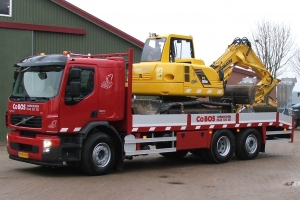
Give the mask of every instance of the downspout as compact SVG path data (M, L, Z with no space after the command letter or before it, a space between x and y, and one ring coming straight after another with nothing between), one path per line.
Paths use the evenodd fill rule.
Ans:
M32 45L31 43L32 47L32 56L35 54L33 52L34 48L33 50L34 46L34 31L32 29L32 43L31 41Z

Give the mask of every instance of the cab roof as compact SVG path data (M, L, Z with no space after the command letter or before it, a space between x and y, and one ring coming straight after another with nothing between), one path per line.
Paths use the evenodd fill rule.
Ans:
M57 54L50 54L52 55L37 56L29 57L22 60L18 63L13 66L18 67L24 67L37 66L41 66L58 65L66 65L68 57L63 55Z

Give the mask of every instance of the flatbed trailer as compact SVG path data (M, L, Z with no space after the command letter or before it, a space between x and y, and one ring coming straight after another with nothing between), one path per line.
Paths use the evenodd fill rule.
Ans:
M247 160L256 158L259 153L265 151L266 142L293 142L294 134L294 122L292 117L278 113L217 113L195 114L186 113L183 106L181 114L153 114L143 115L136 112L133 104L134 100L132 92L132 70L133 52L131 48L128 52L122 53L89 55L69 54L69 56L61 55L51 55L32 57L21 63L16 64L17 70L15 77L14 90L8 101L8 110L6 114L6 126L12 130L7 135L7 148L10 159L44 166L59 167L69 164L76 165L84 172L91 175L101 175L109 173L114 169L123 170L123 159L131 159L135 156L158 153L165 157L178 158L184 157L189 152L199 156L210 162L217 163L227 163L234 154L240 159ZM41 84L48 89L48 84L53 79L56 84L48 93L38 92Z

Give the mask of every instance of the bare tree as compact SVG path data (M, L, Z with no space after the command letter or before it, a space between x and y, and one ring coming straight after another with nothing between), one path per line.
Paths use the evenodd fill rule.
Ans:
M292 59L295 54L295 40L296 39L292 38L291 31L289 27L283 24L278 24L267 21L264 19L257 23L257 26L255 30L252 30L252 37L253 45L258 56L267 68L274 78L275 78L281 75L285 72L287 66L291 64Z
M294 71L299 77L300 75L300 50L299 48L296 52L291 65L293 73Z

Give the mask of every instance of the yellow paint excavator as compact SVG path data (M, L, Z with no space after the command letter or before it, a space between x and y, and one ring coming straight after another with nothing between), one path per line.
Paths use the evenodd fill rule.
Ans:
M169 103L162 109L160 105L160 114L166 110L170 114L170 107L180 107L178 112L191 113L214 112L212 108L218 107L217 112L225 112L223 104L228 103L234 107L234 111L239 112L239 107L245 104L250 105L261 100L265 95L271 91L278 82L278 80L273 78L267 69L253 51L250 43L247 38L236 38L228 47L225 53L210 66L206 66L203 60L195 58L195 53L192 36L179 35L175 34L163 35L151 34L147 39L144 46L141 58L141 62L133 65L133 94L145 96L157 96L160 102ZM236 65L245 69L253 70L261 80L256 85L248 86L227 86L227 79L232 75L232 70ZM211 101L199 104L195 99L199 97L210 97ZM201 107L199 111L195 111L194 107Z
M251 99L248 104L245 102L239 101L236 106L238 112L243 106L252 105L256 105L261 104L264 100L265 96L268 95L280 80L274 78L254 52L251 47L251 44L247 38L236 38L226 51L218 60L214 62L211 66L213 68L217 71L223 68L223 63L230 63L231 67L225 75L225 76L229 76L224 78L226 80L228 79L232 71L233 67L237 66L240 67L254 71L260 80L256 85L254 85L255 88L249 90L249 99ZM244 92L249 88L254 86L246 85L235 85L231 86L227 86L224 95L221 99L227 99L231 100L236 98L243 98ZM276 102L270 97L268 97L268 103L272 106L277 106ZM241 96L239 97L239 93Z

